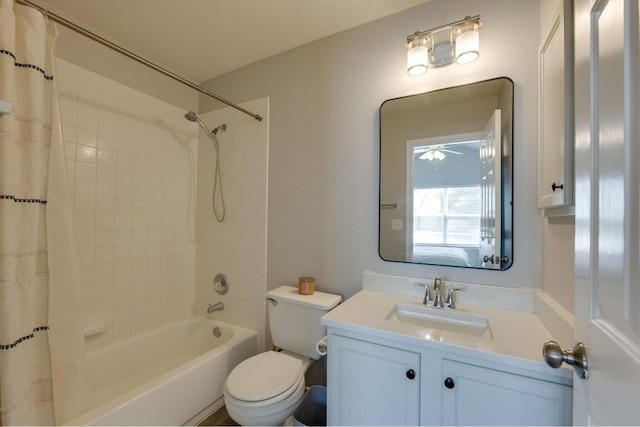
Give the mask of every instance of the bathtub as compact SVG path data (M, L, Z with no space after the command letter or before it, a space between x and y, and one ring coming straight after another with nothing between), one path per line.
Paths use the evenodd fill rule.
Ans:
M74 425L193 425L223 405L223 385L228 373L240 362L257 353L257 333L218 321L212 321L202 317L192 317L87 353L86 358L86 374L88 390L84 413L64 424Z

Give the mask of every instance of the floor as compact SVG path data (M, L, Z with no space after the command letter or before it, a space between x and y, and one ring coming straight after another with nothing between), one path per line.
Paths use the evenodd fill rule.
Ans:
M225 406L223 406L213 414L201 422L198 426L239 426L228 414Z

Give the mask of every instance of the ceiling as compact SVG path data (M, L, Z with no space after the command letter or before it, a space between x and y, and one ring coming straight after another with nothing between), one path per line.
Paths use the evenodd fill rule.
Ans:
M429 0L34 0L37 4L153 62L196 83L202 82L254 62L319 39L410 8Z

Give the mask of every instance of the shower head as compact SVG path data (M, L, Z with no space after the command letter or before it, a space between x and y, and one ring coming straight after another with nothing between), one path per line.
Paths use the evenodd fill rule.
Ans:
M225 132L227 128L227 124L223 124L217 127L211 132L204 123L194 111L188 111L185 115L186 119L193 122L197 122L204 130L209 137L214 136L220 131Z
M211 134L215 135L215 133L212 133L207 127L204 123L195 112L191 111L188 111L185 115L186 119L193 122L197 122L203 129L207 135L208 136L213 135Z
M185 118L190 121L195 122L198 120L198 117L196 113L192 111L188 111L185 115Z

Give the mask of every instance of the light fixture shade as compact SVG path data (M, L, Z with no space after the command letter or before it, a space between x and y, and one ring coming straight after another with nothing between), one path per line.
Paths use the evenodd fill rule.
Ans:
M456 62L459 64L467 64L476 60L479 56L479 29L481 25L479 20L473 20L466 16L464 23L458 26L454 32L456 36Z
M428 58L429 54L427 44L427 40L424 38L418 37L407 42L407 73L412 76L415 76L423 74L427 71Z

